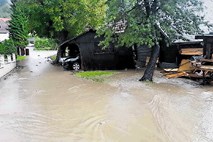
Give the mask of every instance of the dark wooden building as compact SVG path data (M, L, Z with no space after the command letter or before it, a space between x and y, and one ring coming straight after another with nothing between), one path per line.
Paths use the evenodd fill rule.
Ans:
M112 45L114 44L112 44L107 48L103 49L99 44L104 38L105 37L95 37L97 36L96 31L92 30L90 30L74 38L67 41L60 45L60 46L62 50L62 57L73 56L75 56L80 55L81 67L84 70L94 70L103 69L101 70L107 69L111 70L112 69L119 69L132 68L136 67L134 62L132 48L121 47L117 48Z
M168 66L168 68L178 67L181 62L182 59L188 59L192 57L193 55L188 54L188 55L181 54L181 51L184 49L199 49L203 48L203 46L202 41L189 41L185 42L177 42L173 43L169 46L162 46L160 52L160 59L159 57L160 63L163 63L163 67Z
M209 33L211 34L199 35L195 36L196 39L203 39L203 54L204 58L208 59L212 59L213 49L213 33Z

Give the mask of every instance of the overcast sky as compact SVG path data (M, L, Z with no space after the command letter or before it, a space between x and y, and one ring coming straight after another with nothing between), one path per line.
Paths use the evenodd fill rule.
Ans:
M212 23L213 23L213 0L202 0L204 3L205 9L204 7L205 12L204 10L206 17L206 19Z

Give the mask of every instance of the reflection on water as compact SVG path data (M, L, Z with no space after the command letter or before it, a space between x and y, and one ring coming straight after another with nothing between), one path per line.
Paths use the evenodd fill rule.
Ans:
M45 57L54 54L51 52L31 52L31 56L21 65L25 67L5 80L0 80L0 141L5 142L76 142L169 142L213 142L213 89L210 87L204 87L200 86L194 82L182 79L175 79L169 80L162 78L159 72L156 72L155 83L142 83L137 81L141 76L141 71L129 71L121 72L113 76L105 83L97 83L82 79L77 78L70 72L65 72L61 67L53 66L46 62Z

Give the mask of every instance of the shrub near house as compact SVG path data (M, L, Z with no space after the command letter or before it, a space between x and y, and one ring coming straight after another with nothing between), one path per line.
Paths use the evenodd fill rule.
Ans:
M4 42L0 43L0 78L7 74L8 73L16 67L16 61L15 57L16 59L15 52L16 54L16 49L12 40L5 40Z
M12 40L8 39L10 40L6 40L1 43L0 44L0 54L5 55L9 54L16 53L16 49Z

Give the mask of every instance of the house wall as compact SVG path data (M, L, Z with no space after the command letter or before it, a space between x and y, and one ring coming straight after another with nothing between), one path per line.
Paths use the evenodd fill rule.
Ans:
M82 57L82 62L85 69L87 70L92 69L92 70L99 69L111 69L116 68L115 63L112 62L115 61L114 54L114 52L113 51L109 52L111 51L102 52L101 49L102 48L98 46L99 42L100 39L95 39L95 33L89 33L86 35L79 39L80 43L80 52L83 58Z
M109 48L102 50L101 51L102 47L99 46L99 42L103 39L103 37L95 38L96 34L95 32L88 32L88 33L78 38L76 41L79 47L81 56L82 66L84 70L88 70L105 69L116 69L133 68L134 66L134 64L132 50L125 48L119 47L121 48L114 48L113 44L112 46L111 44Z
M0 31L0 42L5 41L3 40L9 39L9 33L8 32L6 33L1 33Z
M0 42L5 41L3 40L9 39L8 23L9 19L5 18L0 18Z
M213 38L211 37L206 38L208 37L204 38L203 42L204 40L204 46L203 53L206 59L212 59L213 49Z
M139 46L135 47L136 49L136 56L137 60L136 58L136 64L137 68L140 68L145 67L148 59L148 57L152 56L151 55L151 49L153 49L147 46Z
M173 45L168 47L164 46L166 47L161 47L160 54L160 62L173 63L175 63L176 65L179 54L179 51L177 47L178 46Z

